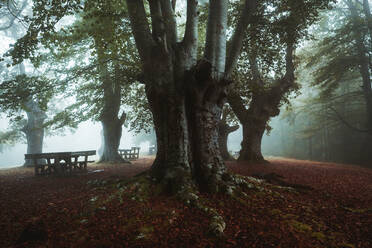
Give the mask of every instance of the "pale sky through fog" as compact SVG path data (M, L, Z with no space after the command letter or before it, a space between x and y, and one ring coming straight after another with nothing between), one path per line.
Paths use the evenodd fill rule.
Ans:
M43 152L60 152L69 151L92 150L98 150L101 144L101 138L100 134L101 130L101 123L83 122L85 123L81 123L75 133L68 133L64 136L45 137L44 142ZM0 155L0 167L10 167L19 166L23 164L24 160L24 155L26 152L27 148L26 144L18 144L14 147L6 148ZM122 136L120 148L129 148L134 145L132 142L132 136L124 127ZM4 130L6 127L4 118L0 122L0 130ZM141 151L149 149L144 145L141 149Z

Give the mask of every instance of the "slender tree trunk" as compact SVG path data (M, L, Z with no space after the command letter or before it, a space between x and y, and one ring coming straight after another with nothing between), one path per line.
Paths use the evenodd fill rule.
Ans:
M25 105L25 110L27 114L27 122L22 131L26 134L27 144L27 153L29 154L42 153L44 134L44 129L43 125L46 118L46 114L41 110L36 102L29 98ZM33 160L28 160L28 158L25 162L24 166L33 166L34 164ZM44 161L39 161L42 162Z

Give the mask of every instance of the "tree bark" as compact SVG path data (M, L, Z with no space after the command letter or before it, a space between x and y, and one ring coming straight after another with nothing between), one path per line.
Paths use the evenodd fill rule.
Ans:
M101 115L101 122L103 130L103 137L104 141L103 148L103 152L99 162L129 162L121 157L118 152L120 144L120 140L122 135L122 127L126 119L126 115L123 111L120 117L118 117L120 109L121 101L121 88L120 83L117 79L115 74L114 79L108 75L102 77L103 82L104 94L104 104ZM118 67L113 70L117 73Z
M279 106L284 96L294 85L294 74L293 55L294 45L290 40L287 44L286 53L286 71L285 75L274 83L272 85L269 89L265 89L258 70L255 56L250 56L250 63L253 69L253 77L258 89L252 93L252 98L249 104L249 108L246 109L245 104L241 96L235 91L231 89L228 96L228 101L235 114L238 118L243 127L243 140L241 144L241 149L238 161L259 162L266 162L262 156L261 147L261 141L268 122L272 117L277 116L280 112Z
M42 153L44 134L44 126L43 128L44 121L47 117L44 111L41 110L38 105L34 100L30 99L25 103L25 110L27 114L27 122L22 131L26 134L27 146L27 153L29 154ZM34 166L33 160L26 159L24 165L25 166ZM41 163L45 161L40 161Z
M249 121L250 124L243 124L243 139L241 145L241 150L239 156L238 161L244 161L256 163L264 163L265 161L261 151L261 143L263 135L265 131L265 127L266 125L265 121L260 121L256 123Z
M101 121L103 132L103 137L104 142L103 146L103 150L102 154L100 158L100 162L127 162L119 155L118 151L122 134L122 127L123 123L120 119L116 117L112 118L103 118Z
M173 193L181 190L186 185L192 183L196 183L201 190L212 192L220 191L226 186L223 177L226 173L224 162L220 152L218 140L218 124L221 115L224 95L224 87L218 87L212 77L211 63L203 60L198 63L194 68L185 74L184 82L187 82L185 91L175 90L171 90L172 86L166 90L161 90L157 87L152 87L148 83L146 91L153 117L157 139L157 155L154 163L151 169L151 175L166 185L167 190Z
M220 150L218 139L218 124L221 118L222 110L226 97L226 85L229 83L222 80L215 80L213 77L215 72L212 68L212 64L209 61L201 60L188 74L186 78L187 86L186 103L187 117L189 128L193 166L193 174L201 189L213 192L219 191L226 186L223 177L226 173L226 168Z
M116 162L120 163L125 162L129 162L121 157L118 151L122 134L122 127L126 119L126 114L123 110L119 118L120 106L121 108L122 85L123 83L120 74L120 65L114 52L107 52L105 49L105 43L110 41L115 35L112 29L113 24L106 24L106 31L105 35L101 36L98 33L93 35L95 46L97 53L98 67L100 79L103 90L103 107L101 112L100 119L102 126L104 144L102 154L100 157L99 162Z
M135 41L141 59L143 74L139 77L146 87L146 92L153 118L157 140L157 155L149 174L167 187L168 191L175 193L180 191L184 188L195 184L202 190L214 192L224 189L227 185L229 180L219 147L218 138L218 124L221 115L223 103L226 97L225 91L228 82L224 80L225 74L227 11L227 0L218 1L214 0L210 4L211 11L216 15L210 15L207 33L206 52L205 56L206 60L196 61L197 55L198 36L197 29L198 13L197 8L198 0L187 0L187 17L185 35L181 42L177 41L175 20L173 10L170 4L170 0L150 1L150 15L152 19L152 33L149 28L149 24L143 0L127 1L128 11ZM156 21L160 14L162 22ZM160 2L160 10L156 2Z
M238 125L233 126L229 126L226 122L226 121L221 120L219 123L218 128L219 135L218 137L218 141L222 158L225 160L234 160L234 159L228 151L227 140L228 142L228 135L232 132L236 131L239 127Z

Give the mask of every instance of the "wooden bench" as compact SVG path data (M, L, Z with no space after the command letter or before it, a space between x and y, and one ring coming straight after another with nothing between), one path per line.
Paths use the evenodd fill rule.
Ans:
M139 157L139 155L140 147L131 147L131 149L118 149L118 151L120 155L123 159L132 160L138 159Z
M155 145L151 146L149 148L149 155L152 155L156 153L156 149Z
M89 151L67 152L46 153L32 154L25 154L25 159L29 159L33 160L34 164L35 171L35 175L49 175L54 173L57 174L62 174L71 173L74 171L85 171L87 168L87 163L95 161L88 161L88 157L91 156L96 155L96 150L91 150Z

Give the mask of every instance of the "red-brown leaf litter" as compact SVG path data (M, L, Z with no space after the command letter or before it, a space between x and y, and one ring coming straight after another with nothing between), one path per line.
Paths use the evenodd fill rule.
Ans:
M258 187L254 189L244 189L245 196L229 196L225 194L199 194L199 199L207 206L216 210L226 223L226 228L223 235L217 237L208 232L211 219L199 209L183 203L177 198L156 193L156 186L151 186L149 192L140 192L135 181L123 185L123 179L128 179L150 167L153 158L142 158L130 164L90 164L88 173L65 176L34 177L32 169L23 168L0 170L0 247L260 247L264 248L275 247L307 247L372 248L372 170L356 166L289 159L271 158L269 164L250 164L234 162L227 162L228 169L235 174L265 179L264 183L256 180L250 181Z

